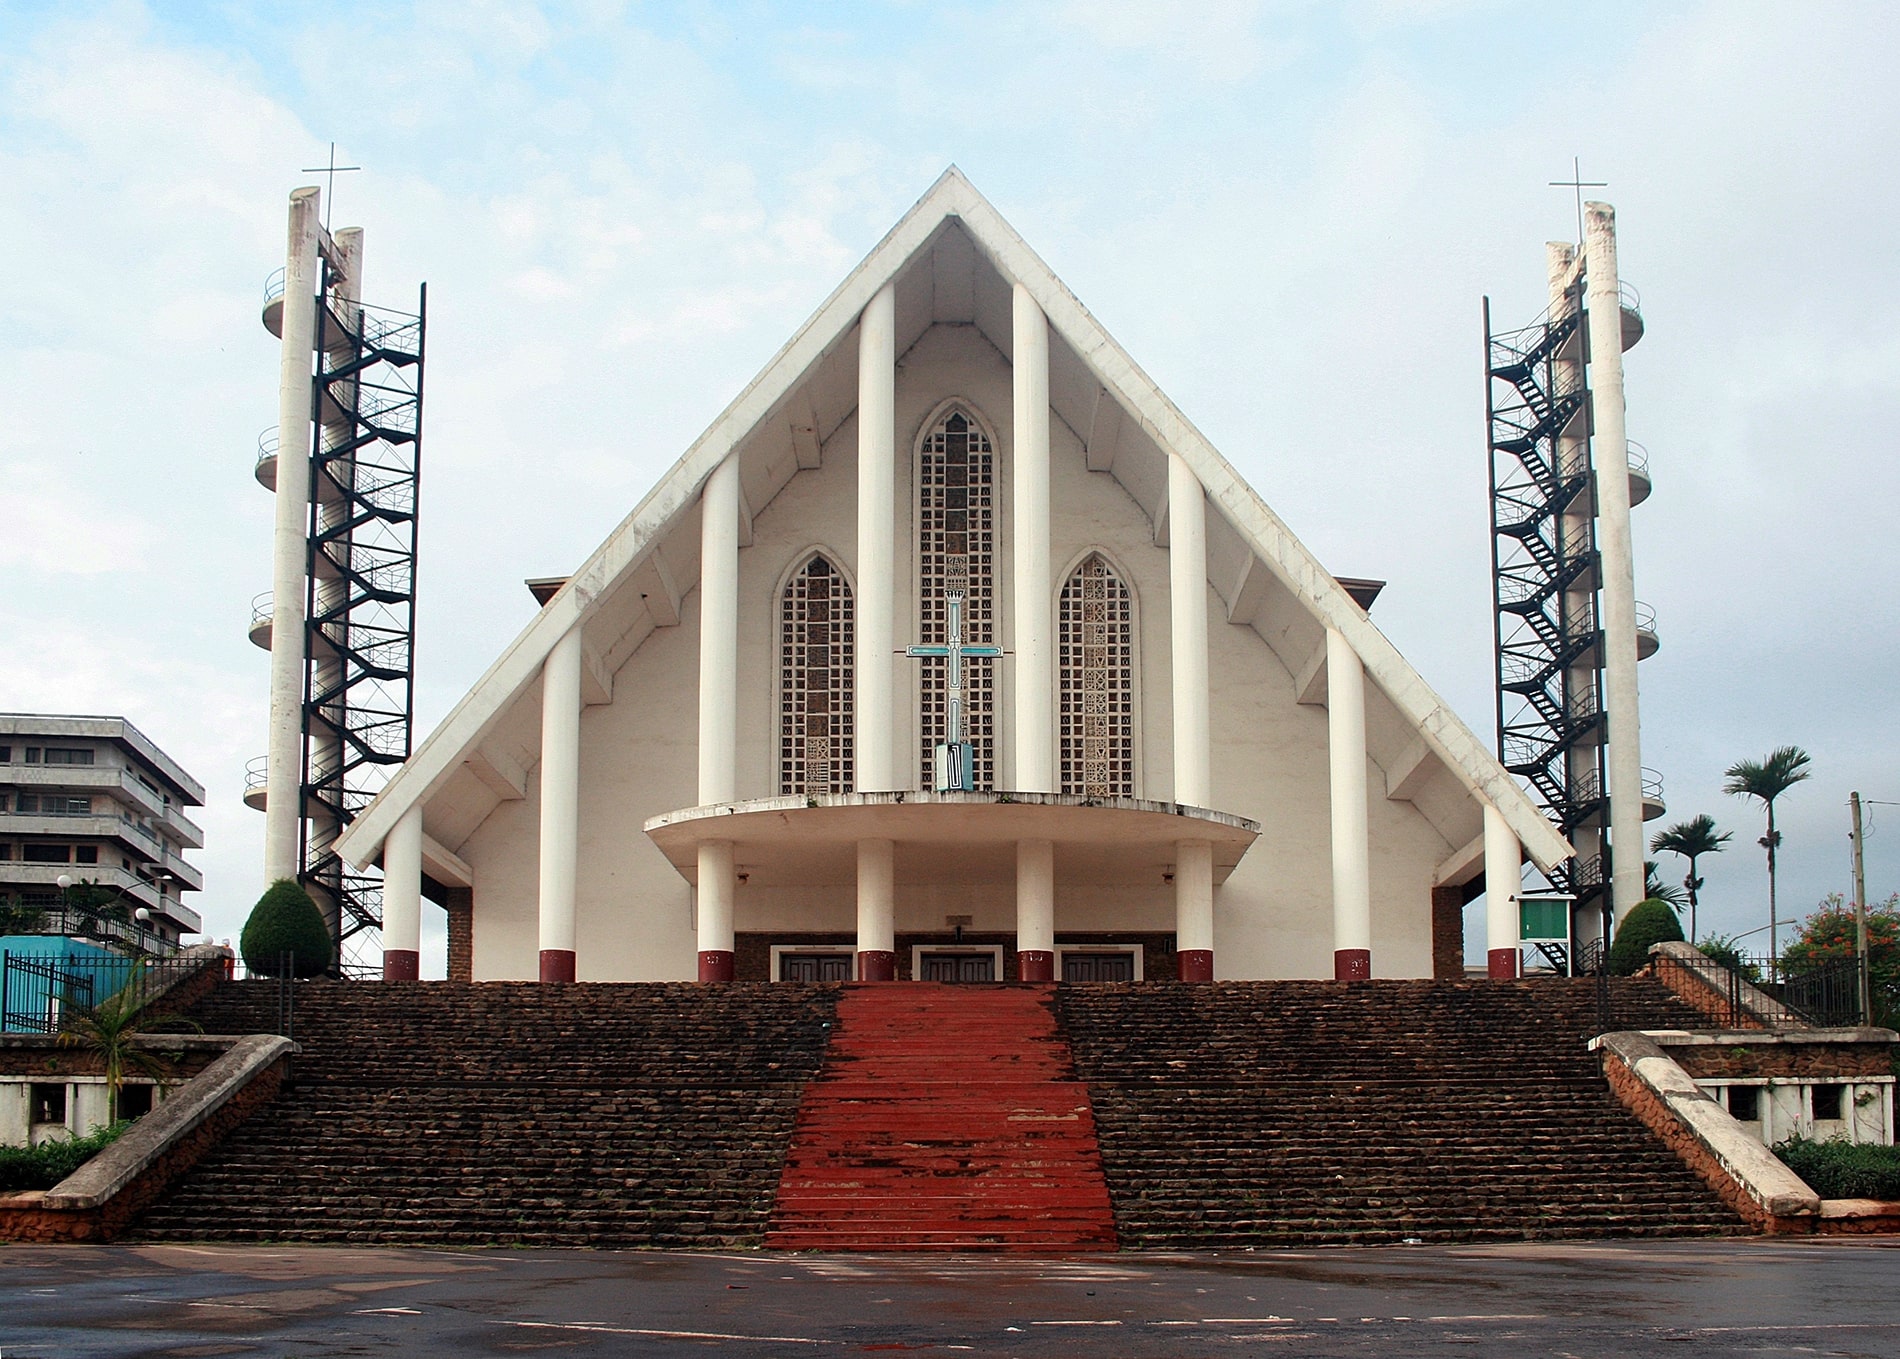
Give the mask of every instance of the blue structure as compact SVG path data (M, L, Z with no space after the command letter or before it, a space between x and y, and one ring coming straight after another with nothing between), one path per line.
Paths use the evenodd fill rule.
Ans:
M49 1033L56 1031L68 1004L93 1005L126 985L136 960L88 942L52 935L11 935L0 937L0 1032Z

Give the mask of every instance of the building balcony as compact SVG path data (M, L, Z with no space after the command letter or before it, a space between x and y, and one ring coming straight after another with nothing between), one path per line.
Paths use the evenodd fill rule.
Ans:
M1656 654L1660 647L1660 642L1655 613L1652 607L1639 601L1635 605L1636 635L1638 660L1645 660Z
M260 433L254 471L255 479L266 489L274 493L276 489L279 442L278 426L272 426Z
M63 865L0 861L0 885L25 890L52 902L49 909L58 911L59 878L65 876L75 883L83 882L120 893L129 911L142 906L183 934L200 932L203 918L195 911L183 905L176 895L161 894L151 878L113 865ZM116 937L130 939L137 931L137 925L128 923Z
M1635 507L1648 499L1653 490L1649 468L1649 458L1645 446L1632 441L1627 441L1629 469L1630 505Z
M1645 822L1658 819L1665 815L1667 810L1664 794L1663 778L1660 772L1645 766L1642 770L1642 790L1643 818Z
M266 811L266 797L268 757L260 755L251 760L246 766L245 787L242 799L245 805L259 811Z
M1646 330L1640 308L1640 298L1635 289L1627 283L1619 281L1619 308L1621 323L1621 349L1626 352L1635 346L1642 338Z
M284 296L286 284L286 270L280 267L268 277L264 286L264 294L261 312L262 323L268 332L278 339L282 338Z
M274 600L272 592L267 591L254 596L251 602L251 617L247 632L250 642L267 652L272 649L272 619Z

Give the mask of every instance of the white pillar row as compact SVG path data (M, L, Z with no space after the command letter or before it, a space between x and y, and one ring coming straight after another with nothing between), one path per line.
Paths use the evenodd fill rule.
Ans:
M1175 871L1177 973L1182 982L1211 982L1213 978L1213 895L1212 844L1207 841L1184 841L1177 844Z
M1339 631L1329 627L1326 632L1328 729L1329 735L1335 980L1365 980L1371 977L1371 932L1364 670L1357 653Z
M1025 982L1047 982L1055 980L1055 887L1053 842L1045 839L1032 839L1017 842L1017 940L1019 979Z
M383 981L413 981L419 979L423 821L421 804L414 804L397 819L385 838L383 853Z
M269 727L267 753L265 880L295 879L299 873L302 765L302 693L305 661L306 551L310 497L309 462L319 260L320 190L308 186L294 191L290 198L280 369L279 438L273 549Z
M867 303L859 322L857 595L854 694L857 791L895 791L893 680L894 665L895 441L894 380L895 352L894 288L887 284Z
M863 981L895 981L894 920L894 843L887 839L868 839L857 842L857 977Z
M1520 843L1498 810L1487 802L1483 808L1486 899L1487 971L1492 980L1508 980L1518 977L1520 964L1518 899L1522 878L1522 853Z
M736 886L734 847L731 841L703 841L697 847L697 924L698 980L702 982L729 982L733 979L734 901Z
M737 455L729 456L710 474L701 494L701 519L699 739L699 803L703 805L732 801L738 796L736 758L739 468ZM714 842L700 845L698 869L698 975L701 982L731 981L733 973L733 898L737 888L731 843Z
M540 768L539 973L542 982L573 982L576 977L576 914L582 654L582 629L577 621L556 643L543 664L542 745Z
M1169 498L1174 802L1206 808L1211 803L1205 496L1198 478L1178 453L1169 452Z
M1603 640L1612 890L1616 923L1645 896L1644 834L1633 554L1619 291L1614 212L1608 204L1592 202L1585 206L1585 239L1594 465L1602 581Z
M1027 792L1057 792L1055 771L1053 601L1051 575L1049 349L1048 326L1043 311L1020 281L1013 289L1013 420L1014 714L1014 787Z

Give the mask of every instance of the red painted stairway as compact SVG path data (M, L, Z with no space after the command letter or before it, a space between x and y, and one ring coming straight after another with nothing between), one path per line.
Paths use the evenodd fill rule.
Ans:
M844 986L823 1068L804 1089L765 1244L777 1249L1113 1251L1117 1239L1087 1089L1077 1078L1053 1011L1054 986L917 983L854 983Z

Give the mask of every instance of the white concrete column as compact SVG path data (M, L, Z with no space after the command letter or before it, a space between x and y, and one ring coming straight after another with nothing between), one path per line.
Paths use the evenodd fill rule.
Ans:
M1519 897L1522 877L1522 853L1519 841L1497 809L1487 802L1483 808L1485 862L1487 965L1489 978L1496 980L1515 979L1519 974Z
M397 819L385 838L383 854L383 981L413 981L419 979L423 821L421 804L414 804Z
M553 647L543 665L542 747L540 771L539 970L542 982L572 982L576 976L576 915L582 650L582 632L578 621Z
M1364 673L1360 657L1338 630L1326 629L1328 726L1329 732L1332 870L1336 980L1366 980L1371 976L1371 932Z
M1013 290L1013 369L1014 407L1013 483L1014 665L1015 788L1031 792L1056 792L1053 596L1051 576L1049 350L1047 318L1021 282Z
M1182 982L1209 982L1213 980L1213 895L1212 844L1207 841L1183 841L1176 845L1175 885L1177 917L1176 942L1178 977Z
M705 841L697 847L697 924L698 978L699 982L730 982L733 978L734 952L734 900L737 885L733 844L728 841Z
M894 288L888 284L871 299L861 315L859 330L857 598L855 700L856 787L860 791L893 791L897 789L893 695L895 533Z
M1054 981L1055 887L1053 841L1040 839L1018 841L1017 847L1017 945L1020 980L1027 982Z
M1178 453L1168 453L1172 667L1174 802L1207 808L1211 803L1205 496L1198 478Z
M863 981L890 981L895 979L894 922L894 843L887 839L868 839L857 842L857 977Z
M299 873L302 765L302 700L306 636L306 549L310 503L310 461L321 191L307 186L291 193L281 337L279 429L272 580L272 613L266 797L265 880L295 879Z
M1592 446L1602 580L1603 653L1612 865L1612 897L1616 924L1644 897L1645 874L1633 552L1629 495L1629 473L1614 212L1608 203L1586 203L1585 232L1590 378L1594 429Z
M700 805L731 801L737 797L736 757L739 467L736 455L731 455L709 476L701 495L702 533L700 592L699 759L698 794Z

